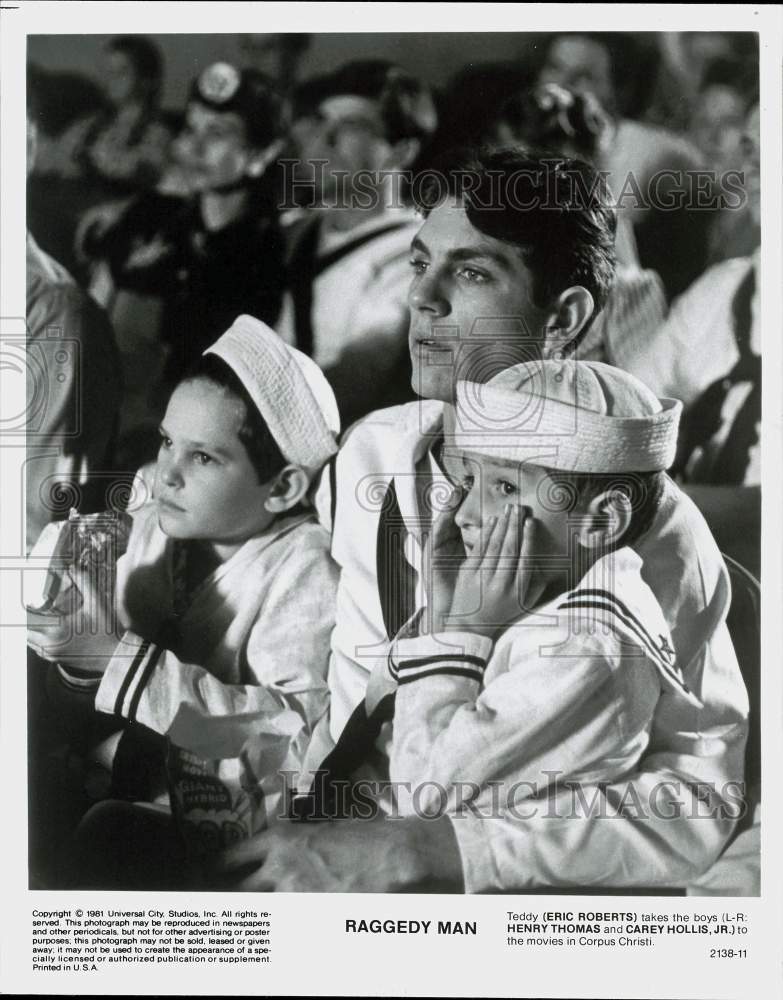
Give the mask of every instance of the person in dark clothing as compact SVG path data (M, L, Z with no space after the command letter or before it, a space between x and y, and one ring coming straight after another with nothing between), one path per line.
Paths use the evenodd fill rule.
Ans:
M161 336L166 348L164 387L173 383L236 316L246 312L272 325L278 317L284 283L283 249L267 167L280 151L280 101L268 78L253 70L239 70L227 63L215 63L203 71L192 83L183 130L174 143L174 166L156 190L133 200L110 225L86 230L83 249L90 258L106 262L114 288L162 299Z

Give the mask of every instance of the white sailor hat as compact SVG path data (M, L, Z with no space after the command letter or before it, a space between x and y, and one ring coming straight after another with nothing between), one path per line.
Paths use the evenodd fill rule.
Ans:
M682 403L678 399L658 399L646 385L628 373L603 363L569 359L529 362L506 369L485 384L457 382L455 443L462 449L513 461L534 463L563 471L586 473L652 472L666 469L674 462Z
M309 357L284 343L274 331L261 321L248 315L240 315L232 325L204 354L215 354L228 364L241 381L264 419L282 454L287 461L310 468L320 468L338 449L337 440L340 430L340 418L334 393L319 367Z

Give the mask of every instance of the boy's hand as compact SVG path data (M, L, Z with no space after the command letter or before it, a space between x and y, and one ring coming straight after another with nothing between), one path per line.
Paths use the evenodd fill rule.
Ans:
M463 499L463 490L457 485L449 498L446 509L440 513L434 521L428 549L429 564L425 573L425 583L429 613L429 630L434 633L443 631L445 618L448 614L451 607L458 572L465 558L464 547L459 529L455 523L454 517Z
M121 640L122 630L114 612L110 595L110 577L103 581L106 586L97 586L85 569L71 567L68 572L74 584L68 591L70 598L67 611L44 614L37 612L28 612L28 645L43 659L99 675L104 674L112 655Z
M510 624L531 607L538 595L531 592L532 578L531 555L534 547L535 523L524 507L507 504L503 515L491 521L488 530L482 533L478 548L463 564L459 571L451 605L448 628L474 631L494 639Z

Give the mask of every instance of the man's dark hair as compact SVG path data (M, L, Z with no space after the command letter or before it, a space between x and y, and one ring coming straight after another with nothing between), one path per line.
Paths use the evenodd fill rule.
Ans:
M261 483L267 482L288 464L281 452L265 421L242 382L232 368L217 355L207 354L199 358L183 377L179 384L201 380L206 380L234 397L244 405L244 416L237 435L245 448Z
M570 513L578 513L586 510L591 501L601 494L607 492L619 492L626 496L633 512L629 526L616 542L605 550L605 554L621 547L634 545L649 529L662 503L665 481L665 472L619 473L575 473L546 469L552 485L548 497L541 500L558 510L566 510Z
M616 216L606 184L597 170L580 160L555 157L536 151L483 148L449 154L414 183L413 198L424 217L441 202L453 199L464 206L469 222L480 232L515 247L533 278L533 301L543 309L565 289L579 284L590 292L595 304L594 317L604 306L614 277ZM588 330L588 323L578 339Z
M162 85L163 79L163 61L161 53L158 47L151 39L140 35L124 35L112 38L107 45L107 50L121 53L131 62L137 77L143 84L147 100L153 104L157 103Z
M299 94L300 108L336 96L351 95L379 102L387 140L392 143L405 139L425 139L434 131L436 119L433 101L427 88L415 77L393 63L382 60L360 60L347 63L331 73L305 83Z

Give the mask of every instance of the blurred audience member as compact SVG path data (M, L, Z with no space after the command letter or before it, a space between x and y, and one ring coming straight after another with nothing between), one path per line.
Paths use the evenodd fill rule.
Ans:
M758 50L757 39L754 33L706 31L702 32L661 32L657 37L660 62L654 89L645 117L649 122L687 133L690 127L695 107L711 66L716 63L738 62L748 74L758 76Z
M567 89L592 92L613 119L613 131L600 156L600 165L609 171L609 182L618 201L618 211L628 214L633 226L641 265L658 272L670 297L684 290L703 270L706 264L709 216L703 209L692 210L691 183L686 172L702 167L702 156L691 144L667 130L656 128L625 116L625 109L633 103L639 106L641 101L640 79L644 74L642 51L632 36L617 33L597 34L568 34L554 35L549 44L539 76L540 83L555 83ZM684 202L681 207L672 208L681 198Z
M182 188L176 195L152 191L135 198L109 226L98 224L84 233L84 250L95 262L103 262L113 288L126 294L115 298L114 316L136 406L123 421L124 431L136 422L157 424L165 391L239 314L248 313L271 325L278 317L284 283L283 243L266 169L280 151L280 101L269 80L254 70L240 71L228 63L215 63L200 73L191 86L184 129L172 144ZM147 299L143 311L129 294L153 297L160 305L158 315Z
M512 97L502 108L496 130L497 139L504 144L520 144L551 151L555 155L577 158L593 164L600 158L602 148L611 133L611 122L594 95L588 92L571 91L554 84L543 84ZM665 292L659 277L654 271L640 269L636 257L632 231L627 219L621 215L618 219L617 250L618 265L613 284L604 307L593 322L580 345L579 356L585 359L604 361L622 368L626 340L646 337L658 329L666 314L667 306Z
M680 434L680 449L676 467L690 495L701 508L721 548L757 575L759 571L760 503L761 333L759 311L759 250L751 255L722 262L712 267L673 303L670 315L654 337L638 338L626 365L659 395L680 398L686 404ZM752 214L758 225L759 198L758 106L749 115L743 145L744 167Z
M278 90L284 100L286 121L289 120L293 92L298 80L301 61L310 46L311 36L305 33L272 33L266 34L244 33L237 36L241 67L255 70L263 73L275 82Z
M335 392L344 425L379 406L409 398L411 392L407 345L410 242L419 225L412 209L405 204L404 170L411 166L437 122L432 98L420 82L394 65L380 60L348 63L330 75L307 83L303 93L310 103L293 124L297 151L290 192L305 210L293 213L289 231L289 288L277 330L285 340L311 356L325 372Z
M160 112L159 103L163 77L163 61L157 46L149 39L142 36L128 35L114 38L107 45L102 66L106 105L103 109L78 121L62 136L60 144L61 161L60 172L65 176L81 176L101 186L107 194L123 194L154 186L166 166L171 133Z
M103 108L104 100L101 89L93 80L76 73L51 72L30 64L27 75L28 102L33 101L33 108L28 107L28 115L34 118L37 141L34 169L27 179L27 227L41 248L60 262L72 273L80 277L79 262L74 250L74 236L80 216L97 198L76 176L65 177L62 150L62 136L74 122Z
M707 163L720 174L743 169L743 145L747 140L747 110L756 106L758 99L758 80L740 62L721 60L714 63L706 69L703 85L695 103L691 126L691 134L704 153ZM759 243L760 235L757 212L754 216L753 196L746 188L747 202L739 207L726 207L714 213L712 220L710 251L711 262L749 255ZM746 187L750 179L745 176Z
M746 102L740 82L742 67L738 64L721 59L708 67L705 77L694 103L689 132L693 141L702 152L706 163L717 170L738 166L736 156L744 130Z
M440 101L438 126L431 142L433 158L439 158L448 150L459 147L479 147L491 142L496 110L514 95L530 88L535 82L535 72L532 60L523 57L512 63L502 62L471 63L453 77Z
M48 522L68 514L68 506L79 506L83 513L89 510L90 502L83 490L88 490L90 473L110 470L120 397L120 366L112 331L105 313L80 289L65 268L41 249L28 231L26 285L28 432L26 474L26 546L29 551ZM27 170L32 171L36 151L35 96L28 94L27 143Z

